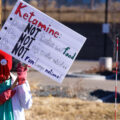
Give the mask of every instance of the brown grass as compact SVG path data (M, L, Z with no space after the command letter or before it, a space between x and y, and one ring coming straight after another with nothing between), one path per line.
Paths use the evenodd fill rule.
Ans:
M31 109L25 111L26 119L27 120L114 120L114 104L109 104L97 102L83 101L79 99L75 98L63 98L50 96L46 97L38 97L34 95L33 98L33 105ZM31 90L35 90L39 88L36 86L39 85L35 83L32 83L31 86ZM118 112L117 114L118 120L120 119L120 111L118 107Z
M33 97L33 105L31 109L25 112L26 114L26 120L114 120L114 104L107 104L95 102L82 101L78 99L61 98L51 97ZM118 110L118 119L120 119L120 113Z

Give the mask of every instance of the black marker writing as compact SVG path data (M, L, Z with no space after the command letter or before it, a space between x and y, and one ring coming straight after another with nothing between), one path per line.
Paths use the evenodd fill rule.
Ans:
M33 42L34 40L35 42L36 37L41 30L39 28L32 26L34 25L30 25L30 23L29 23L22 34L21 35L18 41L12 51L12 54L14 54L18 56L19 57L23 58L27 52L27 51L31 50L29 49L31 45Z

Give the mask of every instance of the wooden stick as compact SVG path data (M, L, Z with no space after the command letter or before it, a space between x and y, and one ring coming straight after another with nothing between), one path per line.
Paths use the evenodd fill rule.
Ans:
M12 90L16 87L18 80L18 78L16 78L15 82L13 84L10 89Z

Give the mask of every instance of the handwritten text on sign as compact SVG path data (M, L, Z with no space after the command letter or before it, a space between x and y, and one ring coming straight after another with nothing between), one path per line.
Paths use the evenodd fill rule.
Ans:
M27 64L28 64L37 70L55 80L58 82L62 82L62 81L79 52L83 45L86 39L86 38L72 30L55 20L40 11L21 0L18 0L18 1L12 11L6 22L3 27L0 33L0 48L10 54L14 57Z

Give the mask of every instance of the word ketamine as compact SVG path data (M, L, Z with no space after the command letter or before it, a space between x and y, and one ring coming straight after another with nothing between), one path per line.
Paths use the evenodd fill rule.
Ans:
M29 52L29 49L33 41L35 41L36 37L37 36L39 32L40 32L42 31L38 28L34 26L29 23L20 37L12 51L12 55L13 54L19 57L23 58L27 52L28 50Z
M36 16L34 12L26 13L24 13L25 10L24 9L28 6L26 5L25 5L22 3L21 2L15 11L15 15L17 15L21 18L22 18L30 23L34 25L42 30L43 30L51 35L56 38L58 38L60 34L59 33L59 32L53 29L52 30L50 23L48 26L44 24L40 21L37 19L36 20Z

